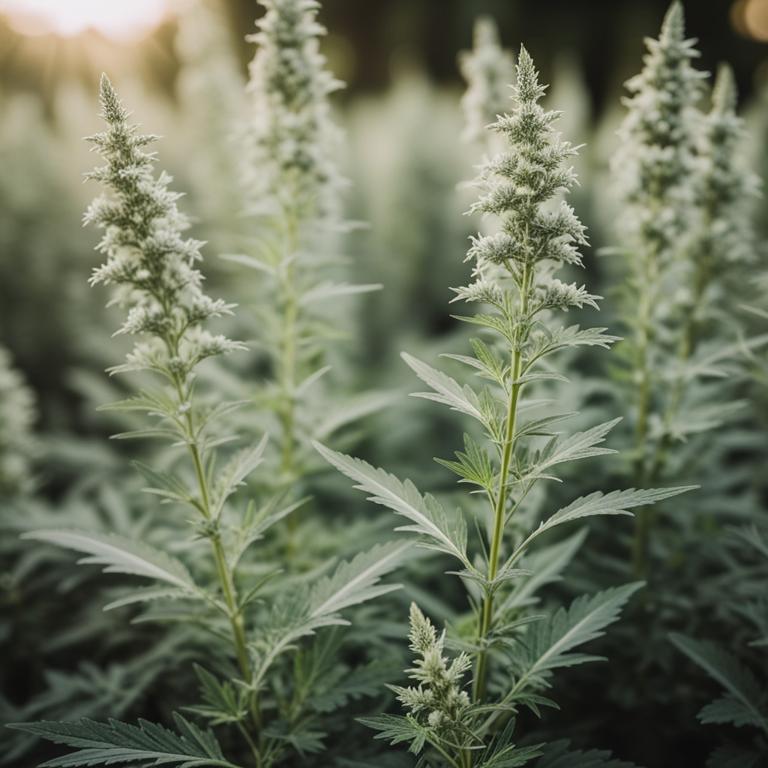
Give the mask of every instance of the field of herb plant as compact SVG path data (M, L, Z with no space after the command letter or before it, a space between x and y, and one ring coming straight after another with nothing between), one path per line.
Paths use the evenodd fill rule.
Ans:
M706 73L680 1L659 13L653 38L634 30L625 51L636 73L598 114L577 59L544 58L491 15L480 15L462 29L468 47L450 54L465 90L436 84L402 61L386 90L345 97L325 47L344 48L316 0L261 0L250 9L247 70L238 55L242 31L220 2L197 0L181 7L166 28L173 72L151 90L134 69L163 57L147 48L111 71L107 54L42 96L31 87L0 87L0 721L0 765L13 767L348 768L766 768L768 757L768 322L763 185L768 106L757 82L741 98L729 63ZM35 83L26 59L15 74Z

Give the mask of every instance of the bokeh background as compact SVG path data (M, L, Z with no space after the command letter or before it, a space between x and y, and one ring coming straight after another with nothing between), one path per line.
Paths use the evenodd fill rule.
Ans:
M88 340L100 311L100 298L91 296L82 279L93 264L93 235L79 228L80 212L94 191L79 181L92 162L81 137L98 129L96 90L99 74L105 70L127 96L145 127L169 137L160 148L198 218L197 234L213 243L209 255L227 247L226 232L232 233L237 181L225 168L236 152L226 145L242 99L241 88L253 47L245 41L260 10L254 0L138 0L101 3L90 0L0 0L0 338L39 393L41 425L85 428L71 374L93 353ZM347 134L343 163L354 184L349 213L372 224L354 247L361 279L384 282L385 292L372 300L363 342L375 361L406 332L430 334L445 329L446 286L457 281L469 223L453 214L464 204L454 185L472 175L476 149L457 145L461 134L459 52L470 46L474 18L484 13L496 18L504 45L513 48L525 41L552 87L551 103L567 112L565 130L575 129L574 141L588 143L581 173L601 173L615 145L613 132L619 119L622 82L639 69L643 37L656 32L667 0L615 0L600 2L564 0L325 0L321 17L329 32L324 49L332 69L348 86L335 99ZM745 107L759 124L764 83L768 80L768 0L711 0L687 4L689 33L700 40L701 68L713 71L721 60L733 64ZM600 221L591 221L595 247L602 245ZM587 201L583 214L590 218L594 201Z
M261 9L253 0L0 0L0 341L34 393L38 442L34 481L42 499L65 506L75 490L96 486L112 472L126 473L120 447L104 448L114 425L95 407L114 398L114 390L102 371L121 357L124 343L109 338L117 323L104 307L104 292L88 288L87 277L100 258L93 249L98 236L80 225L83 210L97 191L81 179L95 162L81 138L100 129L96 85L105 70L145 130L164 136L157 148L194 218L194 236L207 241L205 269L213 294L242 301L242 283L219 255L240 250L244 231L238 178L238 127L246 114L244 87L253 46L245 41ZM587 257L590 287L613 298L608 259L595 255L613 242L608 163L616 148L623 82L640 69L644 35L656 35L668 0L324 0L320 18L329 31L323 47L332 71L348 85L335 99L338 120L346 135L339 160L350 182L346 214L367 224L345 243L354 281L384 286L344 315L355 388L408 391L413 382L398 357L399 350L447 349L457 329L449 314L450 285L463 284L467 238L478 225L463 214L471 197L461 181L472 178L480 151L462 141L461 80L457 62L459 52L471 46L473 20L483 13L497 20L503 44L514 50L524 41L551 86L547 104L565 112L560 127L573 142L586 144L577 165L582 184L573 201L588 226L593 247ZM700 68L713 72L721 60L733 65L748 129L743 150L763 179L768 176L764 147L768 131L768 0L690 0L685 4L689 34L699 40ZM599 723L600 713L586 713L582 730L628 757L660 767L666 755L690 749L691 765L700 765L715 739L697 727L694 714L707 697L692 695L683 708L677 699L633 725ZM428 488L446 479L427 458L442 453L441 438L455 439L455 427L410 402L385 416L376 441L360 449L394 472L402 470ZM30 648L19 674L5 674L4 681L19 702L42 678L28 659L53 653L60 667L79 663L60 649ZM49 628L67 624L68 602L41 605ZM768 227L762 201L755 212L755 225L764 236ZM28 619L34 637L36 614ZM603 681L593 681L595 697ZM107 495L105 506L119 503Z

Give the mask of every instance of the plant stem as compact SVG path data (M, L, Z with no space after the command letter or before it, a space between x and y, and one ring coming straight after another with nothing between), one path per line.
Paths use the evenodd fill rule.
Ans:
M635 438L634 475L636 486L643 487L647 482L646 449L653 382L650 361L650 343L652 332L652 312L655 295L654 291L658 277L658 255L654 245L647 252L639 282L641 291L636 334L637 344L637 359L636 364L640 379L638 393ZM637 578L644 578L647 567L647 552L652 524L649 507L638 509L632 555L633 571Z
M506 423L499 478L493 513L494 521L488 565L488 581L492 582L497 577L505 520L509 470L514 447L519 397L522 389L520 379L522 368L523 346L526 334L522 329L527 322L528 303L531 278L531 271L526 263L523 272L520 289L520 327L512 354L511 370L512 382L506 417ZM490 587L485 596L481 613L478 637L481 643L486 639L492 627L493 619L493 587ZM485 649L480 649L474 683L474 700L479 701L484 698L487 669L487 653Z
M283 428L281 452L282 457L281 472L286 474L292 472L293 466L295 410L294 395L296 372L296 326L298 318L298 305L295 292L295 266L294 261L298 244L298 228L297 217L291 209L286 212L284 253L285 269L282 277L281 288L283 307L283 329L279 369L281 391L285 399L282 417Z
M217 531L210 539L212 545L217 575L229 617L238 664L244 680L249 683L251 676L250 662L242 617L237 602L237 596L232 572L228 565L220 536ZM211 522L210 495L201 453L198 445L191 413L188 411L185 416L189 449L193 464L200 497L200 507L206 520ZM181 382L177 381L176 388L181 403L187 402Z

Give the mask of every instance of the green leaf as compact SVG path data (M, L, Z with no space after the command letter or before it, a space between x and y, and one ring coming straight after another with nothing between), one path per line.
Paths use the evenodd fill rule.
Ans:
M350 561L341 563L333 575L322 580L314 589L311 598L310 618L315 619L320 617L334 615L346 608L369 600L399 588L399 585L378 585L379 579L398 567L411 547L410 543L395 542L375 546L367 552L360 553Z
M768 734L768 698L748 668L741 664L739 660L712 642L693 639L684 635L673 633L670 638L674 645L690 659L699 666L725 689L727 695L707 706L700 712L699 719L705 723L731 723L736 726L751 725L762 729Z
M359 718L358 722L378 732L374 738L388 740L390 745L394 745L405 742L409 742L408 751L414 754L420 754L426 742L432 734L429 729L421 725L413 718L409 716L387 715L381 715L368 718Z
M618 337L606 334L606 328L594 328L582 329L577 325L567 327L554 330L545 329L541 336L537 338L530 352L525 368L529 368L535 361L560 350L578 346L597 346L608 349L613 343L622 340Z
M210 732L201 730L179 715L174 713L174 720L178 733L141 719L136 726L113 720L103 723L87 719L70 722L46 722L13 724L9 727L35 735L57 744L61 744L77 749L74 753L47 761L40 768L77 768L86 766L115 765L141 761L147 766L174 765L184 768L201 768L205 766L220 768L240 768L224 758L219 744Z
M373 467L364 461L331 450L315 441L314 446L323 457L345 475L356 482L356 488L370 494L369 500L386 507L410 520L414 524L400 527L396 530L415 533L427 539L426 546L451 555L461 561L467 568L472 568L466 554L467 538L466 524L460 514L451 520L436 499L429 495L423 497L409 480L402 482L385 471Z
M199 591L190 573L181 561L144 543L134 541L115 534L104 534L62 529L40 529L25 533L21 538L41 541L90 555L79 563L105 565L104 572L128 574L166 582L182 589L195 592Z
M552 467L566 462L579 460L599 455L615 453L612 449L596 447L602 443L610 430L621 421L621 417L601 424L583 432L579 432L559 441L553 439L544 451L535 464L526 474L530 478L542 476L544 472Z
M432 388L435 392L425 393L414 393L414 396L423 398L447 405L452 409L470 416L485 425L486 419L478 397L470 387L462 386L448 375L404 352L400 355L422 381Z
M563 740L548 744L544 747L542 756L532 768L637 768L634 764L621 760L612 757L611 753L606 751L593 749L584 751L578 750L570 750L568 741Z
M237 688L229 681L222 682L201 666L195 664L194 669L200 683L200 694L205 704L185 708L185 709L208 719L213 726L229 723L239 723L248 715L247 690L242 686Z
M663 489L646 489L642 490L628 489L620 491L613 491L606 494L596 492L579 498L544 521L519 545L510 558L513 563L536 538L545 532L559 525L590 516L601 515L627 515L629 509L651 505L668 498L697 488L699 486L683 486Z
M331 298L353 295L378 291L382 288L382 284L361 284L335 283L327 281L313 287L301 296L300 303L303 307L318 301L324 301Z
M528 578L521 579L499 608L501 613L520 608L537 601L536 594L542 587L559 580L561 572L569 563L586 538L587 531L582 527L569 537L552 545L535 550L527 554L521 565L531 574Z
M465 452L456 452L457 461L453 461L436 458L437 462L455 473L462 479L458 482L475 485L490 493L493 491L496 474L492 461L488 455L469 435L465 434L464 438Z
M605 628L617 620L623 607L632 595L641 587L643 583L632 583L623 586L606 590L591 596L585 595L576 598L568 608L561 608L547 620L530 624L520 649L516 647L511 661L516 670L516 682L504 699L506 704L525 697L527 689L540 689L548 687L547 679L552 670L600 659L598 657L572 652L575 648L603 635Z
M104 606L104 610L108 611L123 607L130 605L161 600L198 599L202 596L184 589L178 589L170 587L162 587L154 588L150 587L145 589L136 589L126 596L116 599Z
M264 451L267 441L266 434L257 445L237 452L223 468L216 473L217 480L212 493L210 514L215 518L219 517L227 500L244 482L247 477L262 463Z

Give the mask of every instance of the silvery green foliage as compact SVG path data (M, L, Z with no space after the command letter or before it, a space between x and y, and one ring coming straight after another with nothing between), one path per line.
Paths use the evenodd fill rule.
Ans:
M214 335L204 327L208 320L231 312L232 306L222 300L209 298L202 290L202 275L196 267L201 258L199 241L183 236L190 223L175 205L180 196L169 189L171 177L165 173L154 174L155 155L144 150L157 137L138 134L136 127L128 123L129 114L120 102L108 79L104 75L101 85L102 116L107 123L107 130L91 137L91 142L108 163L87 174L89 178L102 183L111 191L96 198L85 214L85 222L104 230L98 249L106 258L105 263L94 270L90 283L115 287L112 303L126 309L128 314L118 333L143 336L146 340L136 343L125 364L115 368L114 372L150 370L161 374L173 382L185 382L201 360L243 347L221 335Z
M649 260L668 257L677 249L690 221L693 199L689 177L694 170L698 120L697 103L702 94L702 74L694 69L691 62L699 55L693 40L686 39L682 4L675 0L667 13L658 39L647 39L643 71L626 83L630 95L625 101L628 112L619 132L620 144L614 156L613 167L623 201L622 231L628 231L634 259L642 263Z
M325 734L318 722L370 687L364 680L328 701L325 677L354 676L334 654L314 665L306 661L315 636L324 629L349 623L342 614L397 587L380 581L405 558L409 543L381 544L347 561L277 585L269 584L278 569L262 555L256 567L249 562L250 548L298 506L278 495L235 504L235 497L253 471L263 462L266 439L232 452L221 462L220 445L231 443L237 436L221 434L222 418L238 406L212 396L204 400L197 384L197 366L202 360L242 346L206 329L209 319L230 311L232 306L209 298L201 291L202 275L193 265L200 260L199 242L181 237L187 222L175 206L178 196L168 190L169 177L153 174L154 157L143 149L153 138L139 135L106 76L101 79L101 106L108 130L91 138L108 163L91 174L112 192L93 203L86 218L105 230L99 247L107 262L95 271L92 282L114 286L115 302L129 311L121 332L144 336L117 371L149 371L156 374L137 395L109 407L116 411L147 414L156 421L154 427L121 434L121 438L161 438L187 461L161 461L156 467L139 465L150 486L143 490L167 504L184 509L186 529L174 543L181 556L142 539L89 529L35 528L23 536L84 554L83 563L102 566L105 572L143 579L151 585L122 594L105 606L110 610L142 605L144 620L177 622L206 632L210 641L200 659L219 674L199 668L200 704L187 708L215 727L229 729L234 760L271 768L300 754L322 751ZM224 753L215 736L176 716L174 732L140 720L138 727L118 722L25 723L18 729L71 747L77 751L52 763L56 765L110 765L121 759L238 768Z
M472 142L487 142L488 136L487 126L506 110L509 99L509 88L514 76L514 59L510 52L501 47L495 21L490 17L480 17L475 23L472 50L461 53L459 60L460 68L467 85L462 101L466 127L463 137Z
M716 683L722 691L721 695L701 709L697 717L702 724L718 726L728 725L737 730L724 731L723 744L712 753L707 763L708 768L727 768L737 765L744 768L758 768L768 753L768 683L765 675L768 647L768 603L764 588L768 574L768 539L764 526L753 525L736 531L730 543L736 557L735 563L729 558L723 560L731 569L729 583L740 599L729 609L732 633L728 646L674 632L670 637L673 644Z
M724 374L732 374L740 343L723 332L729 325L728 302L715 301L715 293L723 290L730 264L745 260L753 246L749 221L751 202L757 188L754 178L740 167L741 122L735 114L735 91L727 69L721 70L714 91L712 108L706 116L696 108L703 90L702 74L693 69L691 61L698 53L685 35L682 6L676 1L667 13L659 39L650 41L643 72L627 84L633 96L626 101L629 110L621 132L622 146L613 169L623 193L622 242L631 274L626 301L632 309L626 320L632 336L625 346L630 369L628 377L634 401L634 481L641 483L659 481L673 458L672 446L683 452L682 440L717 427L734 414L734 407L724 407L722 402L735 400L723 386ZM645 572L654 514L644 509L639 515L634 545L635 572L641 576ZM716 333L720 345L704 338L704 331ZM693 456L701 449L692 443Z
M251 99L251 110L246 139L249 153L244 171L244 182L255 211L272 213L289 210L301 217L333 214L338 208L337 196L340 179L333 157L340 137L331 117L328 96L342 85L326 68L325 58L319 50L319 38L326 32L316 19L319 4L314 0L261 0L266 12L257 23L259 31L247 38L259 47L249 67L250 77L248 88Z
M275 465L271 477L275 485L296 493L308 472L308 462L317 461L306 437L325 439L330 433L382 406L382 398L349 395L344 401L328 396L323 379L330 370L332 340L342 337L343 307L348 297L379 288L374 285L353 285L343 279L344 264L337 254L339 234L348 227L339 220L340 179L335 154L340 134L332 121L329 95L341 85L327 70L318 44L325 29L315 20L320 5L312 0L265 0L266 14L258 21L259 32L249 38L259 46L250 67L250 112L245 134L244 192L250 213L256 215L255 248L249 244L250 253L229 255L225 258L254 270L255 282L248 292L257 319L255 331L268 373L257 397L278 421L268 427L278 437L276 453L268 452L268 460Z
M478 313L461 319L480 329L485 338L472 340L473 355L446 355L466 366L482 380L481 386L472 387L406 354L403 358L430 390L419 395L460 412L475 422L473 434L464 436L465 448L451 460L437 460L484 500L485 509L469 523L466 512L480 510L469 497L455 515L430 494L422 495L410 481L404 482L357 459L317 446L321 453L373 500L406 520L400 530L415 534L423 545L453 559L473 612L458 625L468 628L447 640L464 651L449 665L443 657L443 642L419 611L412 611L412 647L424 657L413 673L422 686L396 689L407 714L368 718L365 722L394 744L403 742L428 765L450 765L459 768L523 765L541 753L539 746L519 747L513 742L515 713L526 707L535 712L552 703L545 695L554 669L592 660L572 650L603 633L639 585L634 584L579 598L550 616L531 616L526 609L529 597L559 569L555 553L537 562L533 545L541 535L560 525L590 516L629 514L629 510L676 495L684 488L596 492L577 499L535 524L522 517L526 500L541 480L551 479L559 465L612 452L601 446L616 420L568 436L553 428L567 417L549 404L545 413L528 394L533 382L564 378L552 368L551 357L560 350L587 345L607 348L615 339L600 330L561 325L558 313L598 302L582 285L559 282L552 274L564 266L579 267L586 234L577 216L562 198L577 181L567 161L576 151L554 131L557 112L547 112L538 104L545 92L528 52L523 48L518 59L512 109L490 127L505 139L506 150L484 163L478 182L481 194L472 211L495 215L501 223L498 233L475 237L468 256L475 261L474 282L456 290L459 299L484 305ZM469 659L474 667L471 698L464 690L463 678ZM499 268L486 275L486 264ZM480 543L469 533L477 529Z
M727 64L719 68L712 93L710 109L703 121L698 144L698 204L702 212L701 236L693 253L693 258L702 273L699 279L712 279L719 269L735 262L748 262L754 259L756 246L751 222L753 203L760 190L760 180L746 165L743 150L746 136L743 121L736 112L738 96L732 70Z
M0 498L12 496L28 491L32 485L32 471L31 462L34 452L34 441L32 430L36 415L35 398L20 374L12 365L9 352L0 346Z

